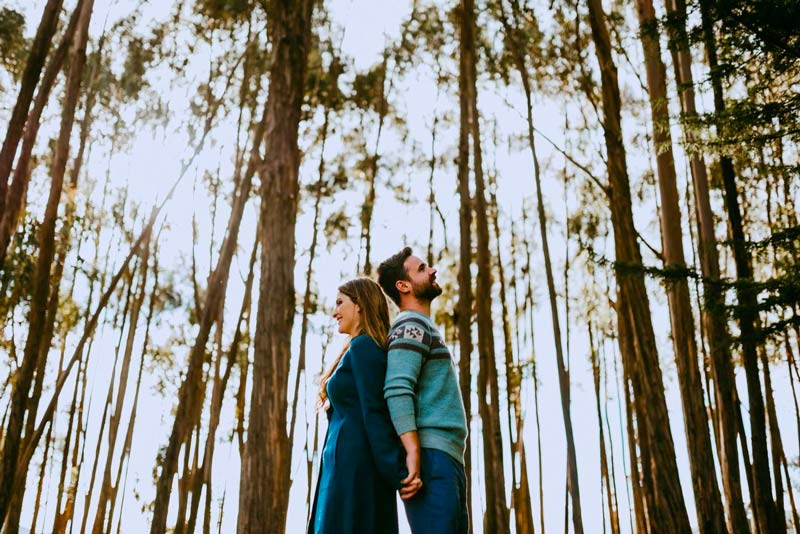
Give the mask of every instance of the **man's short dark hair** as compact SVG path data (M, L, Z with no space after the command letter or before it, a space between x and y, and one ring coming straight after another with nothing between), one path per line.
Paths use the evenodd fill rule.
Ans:
M386 295L400 307L400 295L395 282L402 280L409 280L408 275L404 265L405 261L413 254L411 247L404 247L401 251L395 254L381 263L377 268L378 276L378 282Z

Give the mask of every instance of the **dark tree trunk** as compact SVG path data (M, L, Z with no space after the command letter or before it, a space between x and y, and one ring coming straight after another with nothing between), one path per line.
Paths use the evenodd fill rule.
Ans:
M670 532L687 533L691 531L679 479L673 442L647 295L642 271L638 267L642 265L633 219L626 159L621 127L619 85L611 51L611 44L600 0L588 0L590 24L601 75L605 138L609 184L607 191L614 234L617 288L616 308L620 332L620 350L623 355L623 365L629 367L634 390L634 404L637 410L637 426L640 432L639 446L643 453L643 469L646 496L652 504L647 507L651 524ZM622 342L626 337L630 342Z
M20 152L9 189L6 193L4 200L0 199L0 203L4 202L4 207L0 211L0 267L4 264L8 250L9 244L16 230L25 201L30 174L29 168L32 154L39 130L41 115L47 103L58 74L61 70L68 53L77 28L78 17L80 13L83 0L79 0L70 18L69 24L59 45L48 63L42 78L32 109L28 115L23 134Z
M39 82L41 72L46 60L51 43L57 27L62 4L62 0L48 0L44 8L42 16L34 38L23 75L19 93L10 118L0 153L0 218L5 213L5 202L8 189L8 180L12 167L16 151L25 126L28 113L36 86Z
M0 522L5 520L15 484L15 476L20 458L21 436L30 386L37 365L41 342L40 332L44 329L50 285L49 280L54 252L55 226L69 151L69 141L78 101L88 36L88 27L92 12L93 0L87 0L81 9L77 39L72 45L69 71L58 140L54 156L51 186L43 221L39 230L39 252L33 280L33 290L28 320L29 332L36 333L28 336L22 361L12 392L10 414L2 454L2 476L0 480ZM20 471L23 477L27 472L26 462Z
M723 295L718 284L720 277L719 263L712 211L710 203L707 170L703 157L693 146L697 138L690 125L683 130L690 157L690 168L694 187L699 243L698 250L703 276L704 306L702 312L703 325L708 339L720 438L719 456L730 530L737 533L749 532L749 526L742 497L737 440L737 410L734 375L730 351L730 342L725 317ZM691 68L692 63L686 26L686 6L684 0L666 0L666 8L670 21L667 27L670 31L670 46L682 112L685 121L697 120L694 86Z
M482 420L485 464L486 508L484 519L484 532L505 533L509 532L508 510L506 505L502 439L499 412L499 397L491 305L492 286L488 213L482 163L479 117L477 104L475 36L475 8L473 0L463 0L461 6L464 25L472 28L473 38L465 43L469 50L469 63L465 63L469 85L470 127L473 146L473 168L475 183L475 210L477 245L476 257L478 269L476 287L476 293L482 297L476 300L479 362L478 388L479 412Z
M590 321L588 331L590 346L590 355L593 371L593 377L598 425L601 471L601 484L605 484L606 500L609 517L609 522L613 534L620 534L620 528L618 514L615 504L615 493L613 481L609 475L608 458L606 454L605 439L601 406L600 374L601 374L599 359L595 345L592 326Z
M273 0L267 2L272 46L270 66L270 84L265 111L266 137L265 150L267 158L259 170L261 181L261 220L263 227L261 243L261 264L257 324L254 342L253 382L246 442L242 462L238 524L238 534L260 533L267 524L271 530L281 532L285 529L291 462L291 444L286 432L286 425L291 333L295 309L294 301L295 229L299 190L298 174L300 158L297 142L314 0L299 0L291 3Z
M467 44L473 41L473 29L466 19L462 4L457 8L459 16L459 136L457 174L459 201L459 223L460 235L458 281L459 288L456 321L458 330L459 352L459 371L460 389L467 419L468 429L471 428L472 412L471 400L472 384L471 358L472 354L472 275L471 270L473 257L472 250L472 201L469 182L470 114L470 87L468 66L472 61L472 48ZM469 516L472 520L471 447L471 431L465 448L465 470L467 481L467 507ZM470 533L474 523L470 520Z
M714 534L727 532L722 504L716 477L716 472L703 395L688 282L682 273L679 278L669 280L666 286L675 359L680 388L690 464L691 476L699 526L701 534ZM682 241L681 216L667 105L666 69L662 59L653 0L636 0L651 111L661 205L660 210L664 263L665 270L685 271L686 267Z
M785 532L785 526L777 521L776 504L773 500L768 454L765 409L759 374L756 335L759 325L756 294L746 283L737 287L737 298L736 317L739 323L742 354L747 384L752 448L753 492L752 497L757 524L762 534ZM753 277L749 254L745 246L745 238L736 180L736 173L731 159L723 154L719 161L724 193L725 206L728 217L728 230L732 243L737 279L743 282L752 281ZM725 105L721 74L718 63L712 16L713 0L701 0L700 5L703 33L710 70L710 76L714 100L717 134L725 134L721 116L725 111Z

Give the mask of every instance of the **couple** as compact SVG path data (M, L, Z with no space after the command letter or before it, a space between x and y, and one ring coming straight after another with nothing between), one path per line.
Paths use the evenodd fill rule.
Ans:
M340 332L351 335L348 345L321 378L319 400L326 407L329 421L308 531L315 534L396 533L398 529L395 491L399 490L413 533L466 534L468 530L464 455L467 425L456 372L448 349L430 317L431 301L443 292L435 280L436 270L426 264L407 247L378 266L378 284L367 278L357 278L340 286L333 317L337 320ZM390 329L388 305L380 289L401 308Z

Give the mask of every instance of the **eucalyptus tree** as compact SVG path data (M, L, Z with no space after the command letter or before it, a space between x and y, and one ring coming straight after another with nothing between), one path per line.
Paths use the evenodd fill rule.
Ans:
M13 164L15 154L25 126L35 90L38 83L58 24L62 0L48 0L43 9L42 15L28 55L25 68L22 74L19 92L9 122L0 152L0 217L5 212L5 202L8 189L8 180Z
M685 143L689 156L695 202L695 210L699 241L697 249L703 276L703 292L705 305L702 310L703 323L708 341L714 380L714 394L720 437L718 450L730 529L735 532L743 532L749 529L742 496L737 442L737 405L729 336L724 314L718 312L724 309L723 294L719 286L720 274L719 259L709 192L709 178L703 154L696 145L697 134L691 124L697 122L698 114L696 107L692 65L687 28L687 16L685 2L678 0L668 0L665 5L669 18L667 26L670 39L670 48L683 121Z
M204 298L198 332L188 356L187 369L178 394L178 407L167 447L161 460L161 471L158 477L151 530L153 534L165 531L171 493L180 450L186 445L187 454L192 433L197 427L204 402L206 382L203 376L203 362L212 327L217 323L224 302L231 263L237 248L238 236L245 207L251 195L253 179L260 161L260 147L267 125L263 117L253 125L250 155L242 174L234 176L234 189L230 216L214 269L208 280L208 289ZM221 99L212 99L207 104L206 120L197 150L201 148L220 106ZM233 13L233 20L240 23L244 11ZM250 83L249 77L240 83ZM215 6L211 5L212 13Z
M533 90L526 51L536 48L537 29L531 19L530 13L523 13L521 6L517 0L510 0L510 17L506 9L504 0L498 0L497 5L498 17L503 27L506 50L521 79L526 104L527 140L532 159L534 180L537 202L537 211L551 313L563 417L567 446L567 469L569 480L569 490L573 513L572 522L576 533L583 532L583 524L577 461L570 409L570 389L569 372L565 361L555 284L548 239L548 221L545 213L540 164L535 141L533 106Z
M280 532L285 529L291 459L291 443L286 433L289 367L291 348L290 337L295 313L294 298L295 230L299 192L298 172L300 161L297 138L304 93L314 0L290 2L267 1L268 31L272 45L269 70L269 89L262 122L263 131L271 132L263 144L267 158L259 165L262 231L258 308L254 346L253 382L245 447L241 470L238 530L241 534L259 532L267 525ZM253 159L259 159L261 134L254 145Z
M657 164L657 175L661 202L660 209L661 231L665 269L676 272L676 279L669 280L666 287L676 365L679 379L693 487L700 533L721 533L727 530L717 479L700 374L693 316L689 293L689 285L685 276L686 264L682 240L681 217L671 134L666 81L666 68L662 60L656 16L652 0L637 0L636 5L640 28L652 120L653 140Z
M634 226L625 147L623 143L620 114L621 102L617 71L611 52L611 42L605 15L600 0L588 0L589 20L601 77L603 126L607 155L608 185L605 192L608 198L614 232L617 297L615 304L618 317L619 345L625 371L633 387L633 401L636 412L638 447L645 468L643 488L650 527L678 532L690 532L689 520L680 484L675 456L675 450L666 404L647 293L645 288L641 253L636 239L637 233ZM637 457L635 448L631 448L631 458Z
M737 285L738 304L735 309L740 331L740 340L747 387L752 450L752 469L754 513L758 529L763 532L776 532L785 531L785 524L777 519L778 507L783 511L783 503L773 501L771 476L768 455L766 419L764 397L758 370L758 356L757 335L760 325L757 302L757 294L749 283L753 278L752 260L746 247L742 213L737 184L737 174L731 156L724 153L719 156L720 175L722 180L729 233L732 245L737 278L745 283ZM715 112L714 121L718 136L723 137L730 135L722 118L726 111L726 106L721 67L718 56L713 14L715 3L705 0L700 2L703 39L708 59Z
M39 332L44 326L49 288L49 278L54 252L54 241L56 218L63 185L63 180L69 153L69 142L77 106L86 54L86 46L93 5L92 0L87 0L81 7L78 25L78 35L71 48L66 94L64 99L59 136L53 163L51 188L43 221L39 231L39 256L37 261L28 320L30 332ZM22 363L12 393L11 410L2 453L2 481L0 485L0 520L5 520L14 487L21 444L23 422L31 382L39 357L41 337L29 334L26 344Z
M475 291L480 297L475 302L478 331L478 351L479 355L478 390L479 413L482 421L484 451L486 510L483 520L484 530L490 532L509 532L509 521L505 495L505 477L503 465L503 448L499 410L495 409L499 404L499 397L492 314L492 293L491 254L488 215L488 204L483 170L479 114L477 100L477 52L476 48L477 30L475 7L473 0L463 0L460 6L460 38L464 41L460 51L463 57L459 67L465 70L464 77L465 83L461 88L466 94L472 150L472 166L475 188L474 208L476 231L476 263L478 268Z

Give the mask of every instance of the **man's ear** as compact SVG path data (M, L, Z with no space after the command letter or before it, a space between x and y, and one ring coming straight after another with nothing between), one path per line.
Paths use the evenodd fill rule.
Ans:
M412 288L410 281L404 280L398 280L395 284L398 291L402 294L410 293Z

